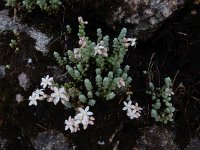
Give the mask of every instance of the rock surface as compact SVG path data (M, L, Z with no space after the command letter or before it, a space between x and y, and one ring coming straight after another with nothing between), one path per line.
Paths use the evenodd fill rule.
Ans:
M30 86L30 81L28 76L23 72L22 73L18 75L18 80L21 87L24 87L22 88L26 91Z
M47 131L39 134L36 138L31 140L32 143L34 148L37 150L72 150L69 146L69 144L63 134L57 131L51 130L53 131Z
M16 99L17 103L19 103L23 101L24 99L24 97L19 93L17 94L16 95Z
M200 146L200 139L196 138L194 139L192 139L190 144L187 146L186 150L199 150Z
M6 144L7 140L1 137L0 138L0 148L1 150L5 150L6 148Z
M0 78L3 78L5 75L5 71L6 67L4 65L0 65Z
M9 17L9 15L8 10L4 10L0 11L0 32L6 30L17 30L21 32L26 32L31 38L35 39L36 42L35 45L36 50L43 52L43 54L47 53L48 52L47 47L48 44L52 38L53 37L49 37L45 34L32 27L30 27L25 24L21 24L19 19L17 17L16 20L15 20Z
M174 138L174 133L164 128L156 126L152 127L150 127L145 130L144 132L144 136L142 136L141 135L140 140L137 141L139 149L147 149L164 150L176 150L178 148L176 144L173 142Z
M129 24L132 29L132 30L129 31L132 33L132 36L137 36L137 37L142 39L146 39L151 36L153 32L159 28L160 24L176 11L178 8L184 5L184 0L123 0L117 7L117 8L110 13L109 18L110 23L113 24L117 22L122 22L128 24Z

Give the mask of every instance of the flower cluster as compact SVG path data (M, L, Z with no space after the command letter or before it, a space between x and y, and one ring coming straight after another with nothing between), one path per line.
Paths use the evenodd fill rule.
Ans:
M49 77L49 75L47 75L47 76L41 79L41 83L39 84L44 88L42 89L36 89L29 98L29 106L33 105L37 106L37 100L42 100L47 99L48 102L52 102L56 105L60 100L62 103L62 104L66 105L66 102L68 102L70 97L68 93L66 91L64 87L59 88L55 86L54 85L53 77ZM78 108L79 111L73 119L71 116L67 119L69 120L65 120L65 125L66 123L65 130L66 130L70 129L71 133L76 132L79 130L80 130L80 124L84 125L83 126L83 129L85 129L89 126L87 125L93 125L94 123L93 121L95 120L93 116L92 117L93 113L89 111L89 107L88 105L85 109L81 108ZM48 88L53 92L49 95L45 94L44 91L47 87Z
M65 73L64 75L67 75L67 79L65 80L63 85L55 84L52 77L47 76L43 78L41 84L42 88L39 96L35 96L35 92L29 99L30 101L30 105L37 105L37 100L41 100L45 99L49 102L52 102L56 105L60 101L67 108L74 108L79 110L74 117L70 116L65 122L65 130L70 130L71 133L76 132L80 129L79 125L83 126L83 129L86 129L88 125L93 125L95 120L93 116L92 118L93 113L89 111L89 106L94 106L97 99L112 100L117 96L122 95L124 96L130 93L130 85L132 78L128 74L130 68L127 64L124 68L122 65L123 61L129 46L135 46L136 42L136 38L126 38L127 29L123 28L119 34L119 36L113 39L112 45L110 45L109 39L109 35L103 36L101 29L97 29L97 41L95 42L91 41L89 37L86 36L85 25L89 23L81 17L78 18L79 26L79 30L78 35L79 39L78 44L80 45L72 50L67 50L63 58L55 51L54 55L60 66L63 66ZM128 104L124 102L125 106L122 110L127 110L127 114L131 119L135 118L139 118L142 108L139 107L138 104L132 105L130 100ZM45 94L44 91L48 92L48 94ZM49 88L48 90L45 88Z
M79 129L80 131L80 129L79 125L82 124L83 126L84 131L88 126L89 125L94 125L94 122L92 122L96 119L92 116L93 114L93 113L89 111L89 107L88 105L85 109L81 108L77 109L79 110L79 114L78 112L74 118L73 119L70 115L68 119L69 120L65 120L65 125L66 123L65 130L69 130L68 129L72 132L70 133L77 132Z
M63 87L61 88L53 87L53 89L54 93L51 94L52 100L53 101L55 105L61 100L61 101L64 105L66 101L69 101L69 97L64 88ZM49 102L51 102L50 100Z
M31 96L29 96L29 106L33 105L37 106L37 100L42 100L47 99L48 102L54 102L55 106L60 100L64 105L66 101L69 101L69 97L67 93L63 87L61 88L60 88L53 86L53 77L49 77L49 75L47 75L47 76L41 79L41 83L42 89L37 89L33 92ZM44 91L47 87L48 88L52 90L54 92L50 95L48 95L44 93Z
M141 116L141 112L142 108L138 106L138 103L135 103L135 105L133 105L131 100L130 100L127 102L124 101L123 103L125 107L124 106L122 110L127 111L127 115L131 120L135 118L139 118Z

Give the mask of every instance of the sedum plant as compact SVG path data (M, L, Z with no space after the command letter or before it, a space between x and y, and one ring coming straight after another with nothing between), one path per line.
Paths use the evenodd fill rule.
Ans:
M54 52L54 55L60 66L65 65L67 72L72 79L70 83L65 83L65 87L70 89L72 88L77 93L69 92L74 99L77 98L83 103L86 103L93 106L97 97L107 100L111 100L115 98L117 94L122 88L128 91L130 84L132 80L128 75L129 67L128 65L123 68L121 64L127 51L129 46L132 44L130 40L132 38L127 39L125 38L127 30L124 27L118 37L113 40L113 45L109 47L109 36L105 36L103 37L101 29L97 29L97 42L93 42L87 37L84 29L87 22L80 17L79 18L79 31L78 35L79 39L79 47L67 51L68 57L61 58L57 52Z
M42 10L49 12L55 11L59 9L60 5L62 5L62 2L59 0L5 0L6 4L6 6L11 7L18 7L19 4L23 6L27 11L32 11L35 7L39 7Z
M165 84L161 87L155 87L153 83L151 81L149 84L149 91L146 91L147 94L151 95L152 101L153 105L152 103L151 117L152 117L156 120L154 121L165 123L163 124L167 124L169 120L170 121L173 121L173 117L174 115L175 109L172 104L171 101L171 96L174 95L172 88L173 85L171 80L170 77L168 77L164 79Z
M60 66L65 68L66 73L65 73L68 77L67 81L61 85L54 82L53 78L48 75L44 78L43 77L41 83L42 89L36 89L29 98L29 105L37 105L37 100L43 100L45 99L49 102L53 102L56 106L59 101L67 108L75 108L75 110L78 110L75 117L69 117L68 120L65 120L65 130L69 130L72 132L77 132L80 128L81 124L85 130L88 125L93 125L95 119L92 115L94 114L89 111L89 106L94 106L97 100L113 100L114 98L123 94L127 96L130 102L130 92L129 90L132 79L128 76L129 66L122 67L121 65L129 46L136 46L135 38L125 38L127 30L124 27L121 31L118 37L113 40L112 46L110 46L109 41L109 36L103 36L101 29L97 29L97 41L93 42L86 36L85 29L85 25L89 22L83 21L82 17L78 18L79 23L79 27L78 38L79 36L78 46L72 50L67 50L67 54L64 53L65 57L61 57L58 52L54 52L54 56ZM122 109L127 111L127 115L131 119L135 118L139 118L142 108L139 107L137 103L135 105L124 103L125 107ZM85 109L82 107L86 106ZM45 93L46 90L48 94Z
M17 4L17 0L5 0L6 4L6 6L16 7L14 6Z
M13 33L15 38L11 39L11 40L9 44L9 46L13 49L15 49L15 52L19 51L18 42L20 41L19 36L19 32L17 30L13 30Z

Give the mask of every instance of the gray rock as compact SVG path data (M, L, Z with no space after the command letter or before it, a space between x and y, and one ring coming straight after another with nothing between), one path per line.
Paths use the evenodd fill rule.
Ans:
M200 148L200 139L196 138L195 138L193 139L192 139L190 143L187 147L186 150L199 150Z
M6 150L6 144L7 140L1 137L0 138L0 150Z
M15 20L9 17L8 12L8 10L3 10L1 11L0 12L0 32L6 30L17 30L21 32L25 32L32 38L36 40L35 46L36 50L40 51L44 54L46 54L48 51L48 44L52 38L53 37L48 37L47 35L32 27L29 27L28 25L20 23L20 19L19 18L15 18Z
M19 93L17 94L16 95L16 99L17 103L19 103L23 101L24 99L24 97Z
M141 138L137 141L138 145L138 149L143 150L149 149L162 150L174 150L178 149L178 147L173 141L175 136L174 133L167 129L162 127L154 126L155 127L150 127L145 130L144 136L140 137Z
M24 87L22 88L26 91L30 86L30 81L28 76L23 72L19 75L18 76L18 80L21 87Z
M0 65L0 78L3 78L4 77L6 73L5 72L6 67L4 65Z
M174 13L179 7L184 5L185 0L123 0L117 8L110 11L109 17L108 19L112 26L115 22L121 22L123 21L133 26L132 30L130 30L130 32L133 36L137 36L137 38L144 39L144 40L151 36L153 32L157 30L160 27L161 23Z
M73 149L69 147L69 144L67 138L65 138L63 134L58 131L51 130L53 131L46 131L39 134L36 138L31 140L32 143L34 148L37 150L71 150Z

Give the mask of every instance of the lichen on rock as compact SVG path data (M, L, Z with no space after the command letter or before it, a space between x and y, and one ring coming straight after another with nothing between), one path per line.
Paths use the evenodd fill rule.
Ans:
M112 25L113 24L117 22L124 22L124 23L132 25L132 30L129 31L131 31L133 35L137 35L140 39L145 39L151 36L151 32L152 34L159 26L161 22L165 20L177 10L181 6L183 6L184 2L184 0L123 0L120 5L116 8L112 10L109 16L109 21Z
M46 131L39 134L38 135L36 138L31 140L32 143L34 148L37 150L54 150L52 149L59 150L71 150L73 149L69 147L69 144L67 138L65 138L63 134L57 131L53 130L49 131Z

